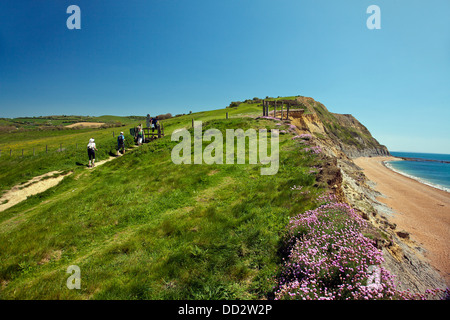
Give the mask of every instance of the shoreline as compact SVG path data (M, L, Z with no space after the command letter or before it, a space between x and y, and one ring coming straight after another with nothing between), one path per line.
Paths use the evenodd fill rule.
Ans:
M386 166L385 162L402 160L391 156L383 156L379 157L364 157L353 159L354 163L361 168L367 178L375 184L373 188L381 194L376 199L393 210L393 215L387 218L390 222L395 223L399 229L407 232L416 243L425 250L425 257L429 259L430 263L441 275L445 279L447 286L450 286L450 193L446 191L429 185L393 170Z
M418 177L401 171L394 168L389 164L389 162L396 161L408 161L410 160L405 160L404 158L392 156L392 157L396 159L385 160L381 163L388 169L394 172L402 175L406 177L414 180L419 182L420 183L448 193L450 193L450 189L446 187L429 181L423 178Z

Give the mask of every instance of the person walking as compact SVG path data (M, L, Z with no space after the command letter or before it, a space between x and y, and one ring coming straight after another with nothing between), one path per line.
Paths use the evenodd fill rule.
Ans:
M153 133L156 128L157 128L158 124L158 116L154 117L156 118L152 118L152 131Z
M88 167L90 168L95 166L95 151L97 151L95 140L92 138L91 138L88 143L87 148L88 153L89 161Z
M118 137L118 148L117 155L119 155L120 151L121 150L122 150L122 154L125 154L125 145L124 147L125 142L125 138L123 133L122 131Z
M143 139L143 131L141 127L138 128L137 141L139 146L142 145Z

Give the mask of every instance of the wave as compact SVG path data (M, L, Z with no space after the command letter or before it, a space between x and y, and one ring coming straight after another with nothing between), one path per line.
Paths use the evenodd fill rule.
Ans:
M397 173L417 181L428 186L444 191L450 193L450 188L437 184L431 182L425 179L412 175L409 174L399 170L392 167L390 163L392 161L382 161L383 165L387 168ZM401 160L394 160L397 161L403 161Z

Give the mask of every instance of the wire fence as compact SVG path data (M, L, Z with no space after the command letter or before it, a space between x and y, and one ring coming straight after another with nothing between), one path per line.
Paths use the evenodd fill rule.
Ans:
M12 158L17 157L36 156L48 154L61 153L71 151L85 151L87 147L87 143L81 142L73 143L61 142L59 145L54 143L50 144L35 146L34 147L22 148L0 147L0 159L8 157ZM117 150L117 141L116 140L105 143L97 144L97 148L100 148L112 151L113 149ZM164 127L162 121L161 124L157 129L156 133L147 132L148 136L153 135L157 135L159 138L164 135ZM131 134L125 141L125 147L130 147L131 144L135 142ZM112 131L112 138L117 140L118 133ZM229 113L225 112L225 119L229 119ZM194 118L192 118L192 127L194 127Z
M0 147L0 159L20 157L34 156L49 155L57 153L72 152L72 151L79 152L77 151L84 152L87 148L87 143L81 142L72 143L68 143L67 141L57 144L53 143L51 144L41 145L30 147L21 147L17 148L5 147ZM114 131L112 133L113 140L107 142L103 142L97 143L97 148L109 150L117 149L118 144L116 140L118 135ZM129 137L128 139L125 139L125 147L129 147L131 142Z

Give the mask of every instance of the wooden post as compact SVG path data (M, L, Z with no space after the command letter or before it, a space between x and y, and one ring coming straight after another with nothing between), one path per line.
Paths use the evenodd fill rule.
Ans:
M282 100L281 109L281 120L283 120L283 107L284 103Z
M10 157L12 154L12 149L10 149Z
M115 134L113 130L112 134L113 132L113 137L115 137Z
M60 152L62 152L62 144L60 144Z
M48 153L48 145L46 145L46 153Z
M274 118L276 118L276 112L277 104L276 106L277 102L275 99L274 104Z
M286 117L288 121L289 119L289 113L290 107L290 103L288 103L287 110L287 114Z
M147 114L146 119L146 127L149 128L151 127L151 118L150 114Z
M33 146L33 156L35 156L35 148Z
M159 125L157 129L158 131L158 138L161 138L161 125Z
M78 149L78 143L76 143L76 149Z
M263 114L264 117L265 115L265 100L262 100Z
M226 112L226 119L228 119L228 112Z
M192 117L192 127L194 127L194 119Z

